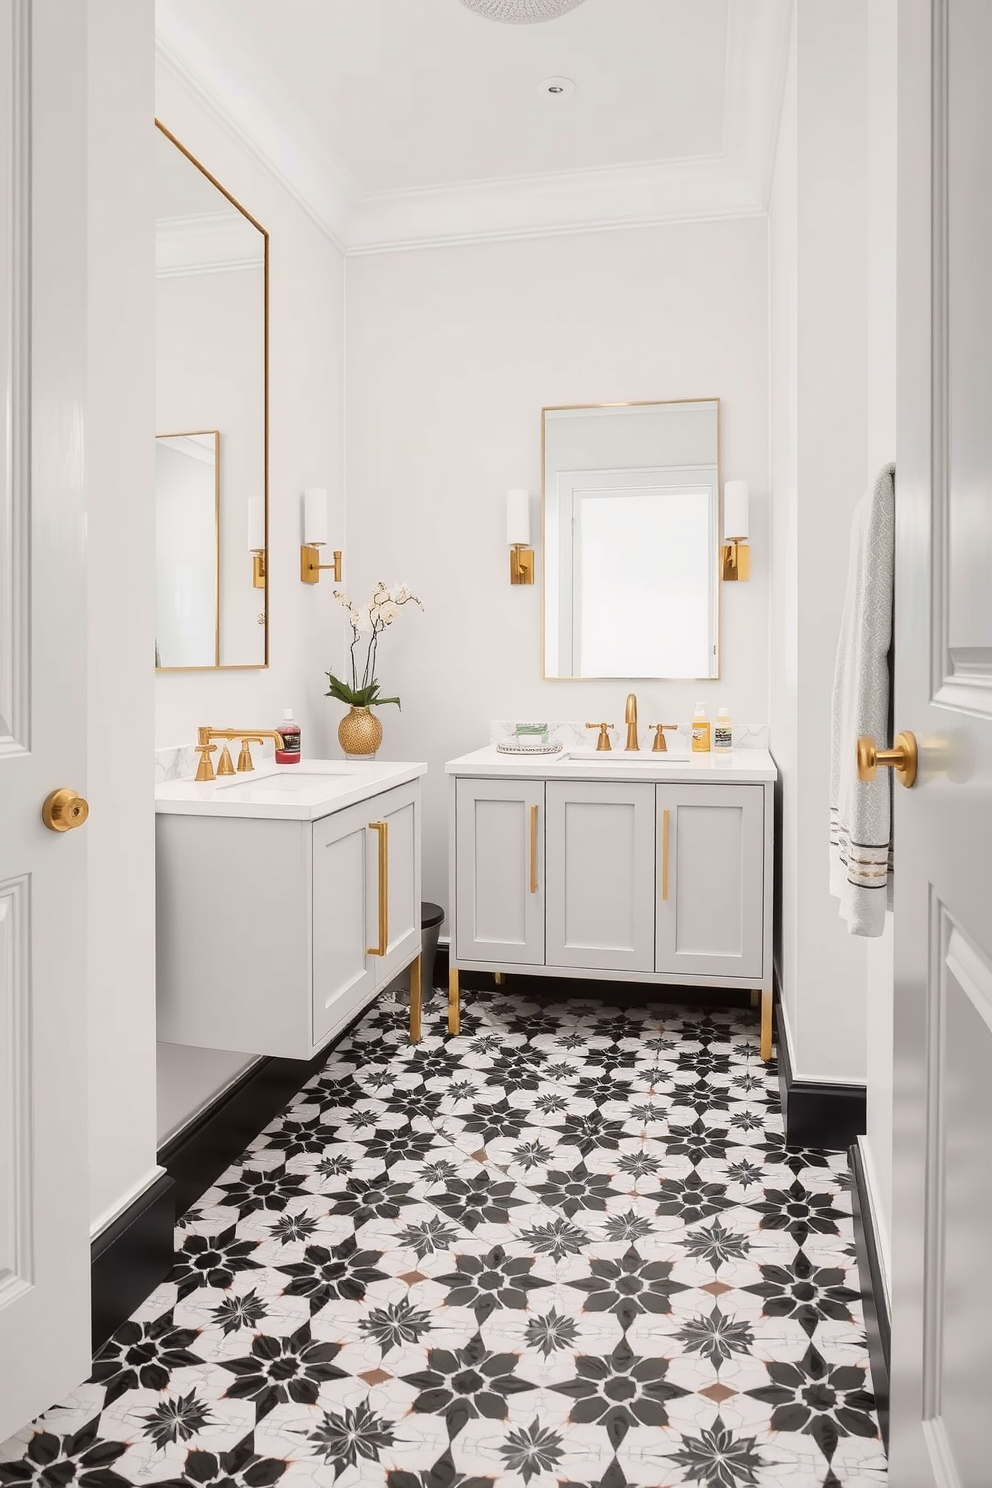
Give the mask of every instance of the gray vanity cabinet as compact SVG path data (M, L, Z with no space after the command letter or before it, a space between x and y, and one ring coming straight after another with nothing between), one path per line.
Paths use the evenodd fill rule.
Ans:
M547 810L546 843L546 960L548 965L618 973L653 972L655 965L655 787L652 783L575 782L549 781L546 786Z
M420 786L416 779L311 821L159 813L157 822L158 974L158 1036L162 1041L308 1060L420 952Z
M458 780L455 804L455 892L458 909L455 927L456 954L460 960L521 966L545 964L545 788L544 781Z
M762 978L764 969L765 819L765 787L759 784L679 784L657 786L657 829L659 848L659 879L657 899L655 968L657 972L689 981L699 978L718 982Z
M638 753L633 760L579 752L525 761L503 755L491 746L447 763L452 803L449 995L449 1029L458 1031L461 970L486 970L501 974L526 969L540 975L747 990L761 1005L761 1053L770 1058L772 1043L772 889L775 764L766 750L741 750L729 758L682 759Z

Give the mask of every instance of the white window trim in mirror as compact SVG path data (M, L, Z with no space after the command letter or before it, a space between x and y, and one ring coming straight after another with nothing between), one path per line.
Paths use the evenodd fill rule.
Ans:
M549 406L542 410L542 490L544 587L542 595L542 676L547 680L616 680L645 681L664 677L680 680L713 680L719 678L720 504L719 398L645 402ZM628 515L637 509L629 506L630 496L653 493L660 499L697 496L707 504L696 525L696 570L702 588L695 598L696 609L705 632L698 643L700 670L650 671L640 664L645 660L633 642L630 668L583 670L577 655L581 648L581 601L573 591L573 577L582 563L581 524L575 526L576 497L598 492L628 501ZM581 469L550 468L548 422L588 413L595 420L623 410L689 410L694 407L715 417L711 456L704 461L661 461L653 463L592 460ZM642 624L650 625L653 605L661 598L640 592Z

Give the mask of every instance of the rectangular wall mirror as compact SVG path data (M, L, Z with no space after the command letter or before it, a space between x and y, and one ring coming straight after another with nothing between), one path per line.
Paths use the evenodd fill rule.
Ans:
M549 678L712 678L719 675L719 399L689 401L545 408L542 413L544 536L544 675Z
M156 428L156 667L161 670L264 667L268 660L267 548L268 300L268 233L162 124L158 124L156 165Z

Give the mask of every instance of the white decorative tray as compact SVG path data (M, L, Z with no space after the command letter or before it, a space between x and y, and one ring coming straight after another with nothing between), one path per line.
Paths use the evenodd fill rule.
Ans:
M497 752L511 755L526 756L536 755L541 756L553 755L561 752L562 747L561 743L553 743L537 745L528 745L515 741L498 741L495 746Z

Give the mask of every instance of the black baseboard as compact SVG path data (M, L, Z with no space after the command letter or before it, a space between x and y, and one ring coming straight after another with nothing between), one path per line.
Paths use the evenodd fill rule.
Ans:
M164 1173L91 1243L91 1335L94 1354L169 1273L173 1268L175 1203L173 1179Z
M800 1080L795 1077L791 1065L788 1046L780 1016L777 1047L780 1091L787 1143L791 1145L841 1150L847 1150L867 1128L867 1092L865 1086Z
M891 1359L891 1341L890 1320L879 1255L877 1237L872 1220L865 1170L859 1144L853 1143L848 1154L852 1177L852 1201L857 1259L862 1293L873 1388L879 1417L880 1429L884 1445L888 1449L889 1427L889 1382Z
M157 1159L174 1181L176 1215L182 1215L217 1180L329 1057L330 1045L319 1052L310 1062L273 1057L261 1058L161 1149Z

